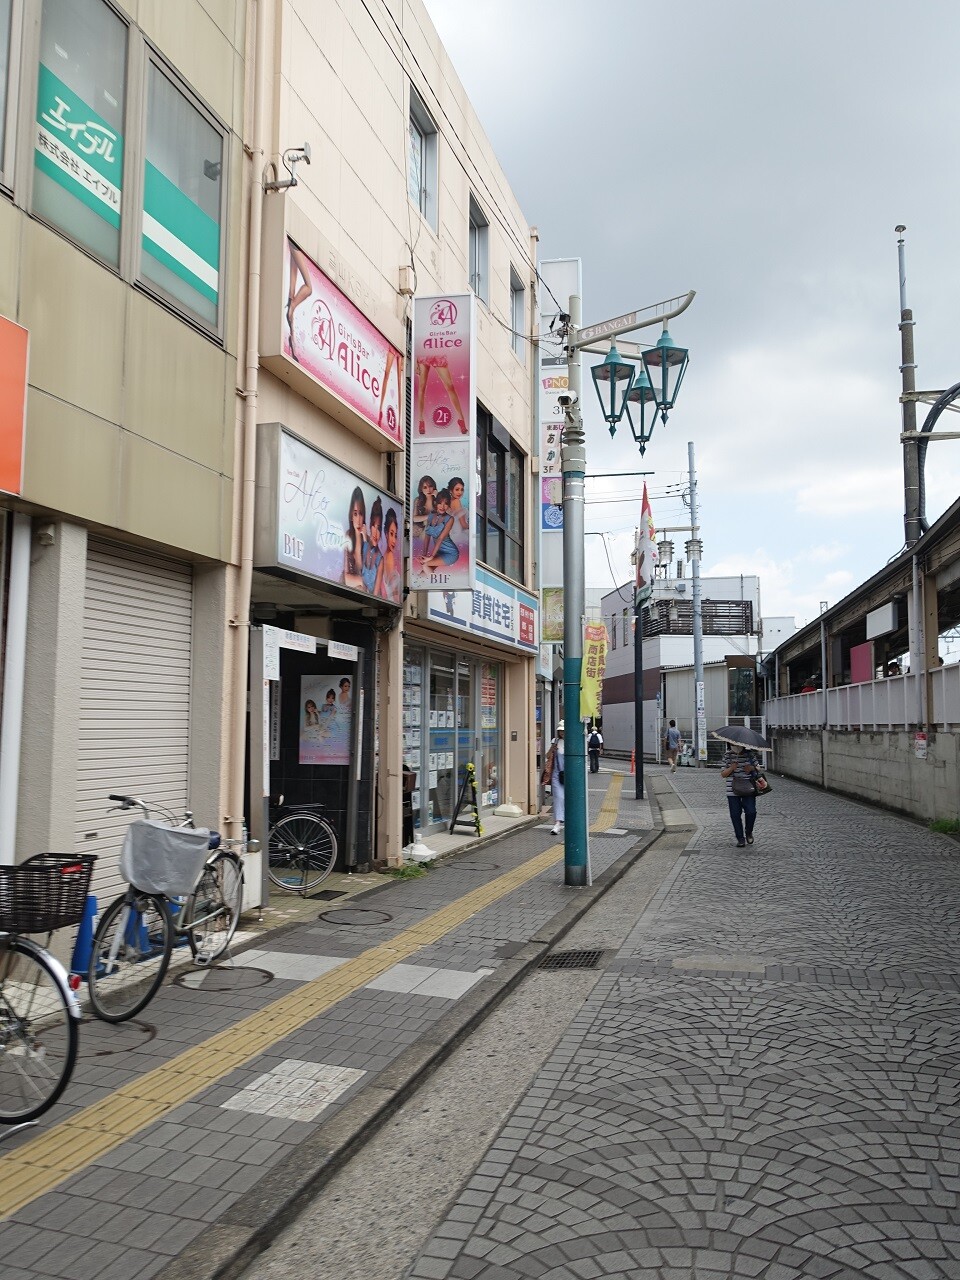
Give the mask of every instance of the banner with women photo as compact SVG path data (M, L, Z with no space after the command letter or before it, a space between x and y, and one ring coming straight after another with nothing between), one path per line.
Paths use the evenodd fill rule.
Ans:
M277 478L276 564L397 605L402 601L402 542L404 522L404 506L398 499L343 468L297 438L282 431L278 444Z
M414 365L410 453L411 557L409 585L412 590L468 591L475 585L476 564L474 519L479 492L476 457L476 409L474 375L475 296L471 293L461 295L421 297L414 300L413 349Z

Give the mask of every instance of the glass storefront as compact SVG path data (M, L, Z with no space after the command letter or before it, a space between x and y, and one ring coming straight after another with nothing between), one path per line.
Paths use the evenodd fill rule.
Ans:
M425 831L445 829L452 819L467 762L475 764L480 807L496 807L501 801L498 782L501 769L501 701L503 685L501 665L447 650L407 646L404 658L403 720L404 762L416 773L416 786L412 798L415 827Z

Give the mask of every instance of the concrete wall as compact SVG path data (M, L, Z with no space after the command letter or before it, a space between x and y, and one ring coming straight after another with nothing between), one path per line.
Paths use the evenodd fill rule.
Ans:
M840 793L899 811L921 820L960 819L960 735L944 731L929 734L926 759L917 758L913 732L898 731L829 731L778 730L773 737L775 745L774 772L826 787Z

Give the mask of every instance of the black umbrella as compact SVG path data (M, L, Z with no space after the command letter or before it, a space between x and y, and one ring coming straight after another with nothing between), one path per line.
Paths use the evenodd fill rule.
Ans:
M732 745L736 745L762 751L768 751L772 750L760 733L748 727L741 725L727 725L719 730L715 731L713 735L716 739Z

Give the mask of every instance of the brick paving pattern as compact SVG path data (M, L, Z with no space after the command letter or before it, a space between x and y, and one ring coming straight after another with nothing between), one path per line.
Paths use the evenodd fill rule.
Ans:
M960 1259L960 845L905 821L784 780L761 802L754 847L736 850L717 773L686 770L671 780L701 825L697 834L410 1271L409 1280L622 1280L715 1280L827 1278L837 1280L958 1280Z
M221 1080L0 1222L0 1252L3 1280L48 1277L52 1280L147 1280L183 1254L283 1161L292 1159L320 1122L251 1112L248 1100L267 1073L318 1075L310 1066L322 1064L334 1097L321 1118L326 1120L432 1029L456 1001L454 996L377 989L375 984L359 989ZM558 843L546 828L529 827L431 869L425 878L397 883L344 905L317 903L318 920L256 937L253 963L188 975L164 986L136 1022L114 1027L93 1020L81 1027L81 1057L67 1094L35 1129L7 1137L0 1149L0 1172L4 1155L127 1084L317 976L315 968L298 978L280 977L270 970L271 954L284 974L302 957L352 960L497 877L519 867ZM464 990L484 982L478 971L494 972L570 901L559 864L481 910L433 944L406 958L408 964L448 972L435 990ZM636 845L638 829L651 828L649 805L623 797L619 820L635 829L621 837L596 840L591 851L596 876ZM597 816L610 778L604 777L590 789L591 816ZM302 1080L303 1089L313 1089L316 1080Z

